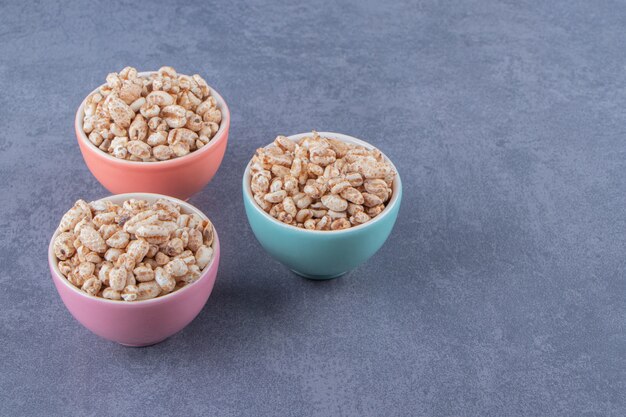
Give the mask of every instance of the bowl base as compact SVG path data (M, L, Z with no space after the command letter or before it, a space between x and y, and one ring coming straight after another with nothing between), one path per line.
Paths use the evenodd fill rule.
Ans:
M329 280L333 279L338 278L344 275L347 271L334 275L313 275L300 272L295 270L291 270L291 271L300 276L307 279L314 280Z

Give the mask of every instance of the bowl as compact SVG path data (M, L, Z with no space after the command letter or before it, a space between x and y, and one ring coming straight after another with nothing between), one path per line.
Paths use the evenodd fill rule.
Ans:
M401 176L397 175L392 185L393 195L382 213L371 220L361 225L342 230L332 231L316 231L298 228L278 221L260 208L254 200L250 185L250 162L243 176L243 197L246 214L253 233L263 248L274 258L300 276L311 279L322 280L336 278L364 263L382 247L392 230L398 215L402 193ZM346 142L363 146L369 149L375 148L368 143L350 136L331 132L318 132L323 137L331 137ZM311 134L303 133L288 137L293 140L298 140ZM383 154L396 173L398 172L389 159Z
M101 150L90 141L82 128L86 98L81 104L76 112L75 125L75 130L79 146L87 167L100 183L113 194L137 192L144 192L162 194L186 200L207 185L216 173L222 161L227 145L230 122L230 114L227 104L218 92L211 87L211 94L216 98L218 108L222 111L222 119L218 131L208 144L199 149L184 156L164 161L150 162L130 161L119 159ZM155 72L141 72L139 76L148 76ZM90 95L99 90L95 89Z
M162 341L183 329L197 316L207 301L214 285L219 264L220 246L217 232L214 230L214 256L210 264L205 267L197 281L169 294L146 300L129 302L111 300L90 296L74 286L62 275L57 266L58 261L53 251L52 244L58 234L58 230L51 239L48 257L52 278L60 297L72 316L88 329L97 335L123 345L136 347L153 345ZM144 199L151 202L163 197L181 206L182 211L199 215L203 219L207 218L202 212L189 204L179 200L162 195L137 193L106 197L101 199L119 203L130 198Z

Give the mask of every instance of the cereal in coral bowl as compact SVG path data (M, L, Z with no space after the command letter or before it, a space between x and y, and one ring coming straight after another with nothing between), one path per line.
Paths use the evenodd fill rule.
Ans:
M338 277L369 259L385 242L395 224L401 200L402 186L397 170L388 158L370 144L350 136L327 132L312 132L285 137L279 135L272 144L258 150L246 169L243 179L243 198L248 220L257 239L268 253L299 275L313 279L326 279Z
M212 179L220 165L226 149L230 122L230 113L224 99L197 74L191 76L179 74L171 67L162 67L159 71L138 73L134 68L127 67L118 73L110 73L106 78L106 83L96 89L83 102L76 113L75 128L78 142L85 161L92 174L112 193L141 192L154 192L186 199L201 189Z
M54 283L64 303L72 315L88 329L105 338L128 346L144 346L157 343L179 331L195 318L205 304L213 288L219 263L219 240L212 224L201 211L182 201L157 194L128 194L109 197L88 203L80 199L62 218L49 246L49 264Z

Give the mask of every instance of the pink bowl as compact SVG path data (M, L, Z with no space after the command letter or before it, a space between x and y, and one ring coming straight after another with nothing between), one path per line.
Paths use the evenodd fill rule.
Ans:
M87 166L91 172L102 185L111 192L115 194L137 192L145 192L163 194L182 199L187 199L208 184L218 170L226 150L230 124L230 114L227 104L218 92L211 87L211 93L215 97L217 104L222 113L222 120L218 131L208 144L199 149L185 156L165 161L153 162L142 162L121 160L101 151L90 141L82 129L86 97L77 110L75 121L75 131L80 149ZM147 76L153 72L141 72L140 76Z
M186 327L199 313L206 303L213 289L219 265L220 247L217 231L214 240L214 257L196 282L167 295L148 300L131 302L109 300L90 296L75 287L64 278L57 266L58 261L52 249L52 243L59 232L55 232L50 244L48 258L52 279L63 302L72 315L83 325L94 333L106 339L128 346L148 346L161 342ZM207 218L202 212L185 202L161 195L136 193L107 197L102 199L120 203L129 198L137 198L153 201L159 198L166 198L180 205L185 213L194 213L205 219Z

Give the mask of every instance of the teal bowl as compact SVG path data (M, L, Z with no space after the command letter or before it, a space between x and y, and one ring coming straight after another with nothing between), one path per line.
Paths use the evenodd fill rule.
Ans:
M364 263L382 247L392 230L398 215L402 194L402 186L399 173L392 184L393 195L382 213L367 223L347 229L335 231L314 231L287 225L277 220L261 209L254 200L250 185L250 164L247 165L243 178L243 197L246 214L253 233L263 248L274 258L300 276L311 279L322 280L336 278ZM320 132L320 136L330 137L346 142L357 144L370 149L375 147L365 142L346 135L329 132ZM311 133L304 133L288 137L293 140L297 140ZM388 158L383 155L397 173L398 171Z

